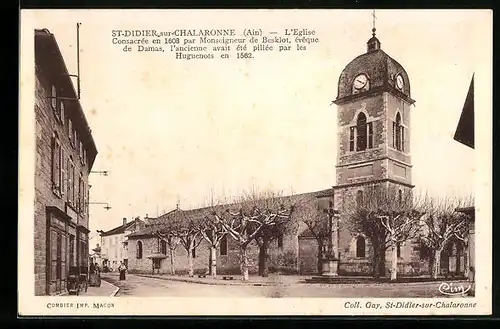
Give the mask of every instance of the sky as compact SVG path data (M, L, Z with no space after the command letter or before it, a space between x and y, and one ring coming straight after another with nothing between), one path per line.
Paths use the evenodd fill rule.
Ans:
M108 170L109 176L91 175L90 202L107 202L112 208L107 211L99 205L90 205L90 230L108 230L122 224L122 218L156 216L174 208L177 202L186 209L205 205L211 195L233 197L254 186L273 189L287 194L317 191L334 186L337 147L336 106L330 104L336 97L338 77L343 68L353 59L366 51L366 42L371 37L372 17L369 10L273 11L243 12L187 11L153 12L77 10L61 12L52 10L37 12L30 23L37 28L47 28L55 35L70 73L76 73L76 23L80 21L81 102L99 152L92 171ZM490 54L491 14L483 11L377 11L376 29L382 49L404 66L409 76L412 98L416 100L411 119L411 152L413 167L412 180L417 189L437 195L473 194L477 161L476 151L452 140L473 72L476 77L476 100L486 96L490 91L482 88L491 69ZM235 28L240 32L244 27L281 31L286 28L313 28L320 41L303 52L277 53L256 53L253 60L175 60L171 53L126 53L111 43L111 29ZM489 126L476 124L476 130L488 130ZM491 109L476 107L476 112L487 112Z

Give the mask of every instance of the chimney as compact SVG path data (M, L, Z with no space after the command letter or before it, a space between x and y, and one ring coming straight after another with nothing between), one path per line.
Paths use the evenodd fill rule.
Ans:
M123 226L125 226L127 222L127 219L125 218L123 218Z

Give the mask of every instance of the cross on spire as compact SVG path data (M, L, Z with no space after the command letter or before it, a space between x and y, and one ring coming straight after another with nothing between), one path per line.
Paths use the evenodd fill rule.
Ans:
M373 18L372 25L372 32L373 36L375 36L376 26L375 28L376 18L377 18L375 14L375 10L372 10L372 20Z

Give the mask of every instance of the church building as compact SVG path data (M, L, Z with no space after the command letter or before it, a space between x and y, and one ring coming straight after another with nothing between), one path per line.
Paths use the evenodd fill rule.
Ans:
M410 153L411 119L412 106L416 101L412 99L409 75L401 64L383 51L374 27L366 46L366 52L356 57L344 68L339 77L337 97L334 102L337 106L338 151L336 170L336 185L325 190L291 196L308 200L308 208L296 215L300 224L297 232L278 239L270 247L270 268L289 273L312 274L320 272L318 258L324 247L319 245L317 236L304 221L305 217L314 218L327 215L325 211L333 208L338 213L335 237L335 254L338 259L337 275L373 275L373 248L369 239L362 234L356 233L349 224L351 220L347 207L352 200L362 199L370 187L377 186L397 191L398 199L412 199L412 163ZM170 262L166 244L158 240L153 233L155 227L148 227L129 235L129 253L136 256L129 259L129 271L169 273ZM429 261L414 240L397 244L398 275L420 275L429 273ZM239 273L239 260L237 244L227 235L217 252L218 273ZM208 245L201 242L193 255L195 271L204 273L208 270L209 254ZM175 251L178 271L187 272L186 251L180 247ZM256 273L258 265L258 248L254 244L250 249L250 273ZM166 220L180 211L186 216L202 213L203 209L177 210L161 216L158 220ZM391 250L386 250L385 275L389 274Z

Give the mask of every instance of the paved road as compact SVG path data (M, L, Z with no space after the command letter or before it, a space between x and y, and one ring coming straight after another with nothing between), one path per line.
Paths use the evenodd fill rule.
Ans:
M116 296L159 297L272 297L276 298L283 297L343 297L347 298L386 297L445 297L438 290L439 283L417 284L408 285L402 284L368 285L339 285L305 284L266 286L235 286L211 285L181 282L137 276L128 274L125 281L119 281L117 275L106 275L107 280L121 288Z

